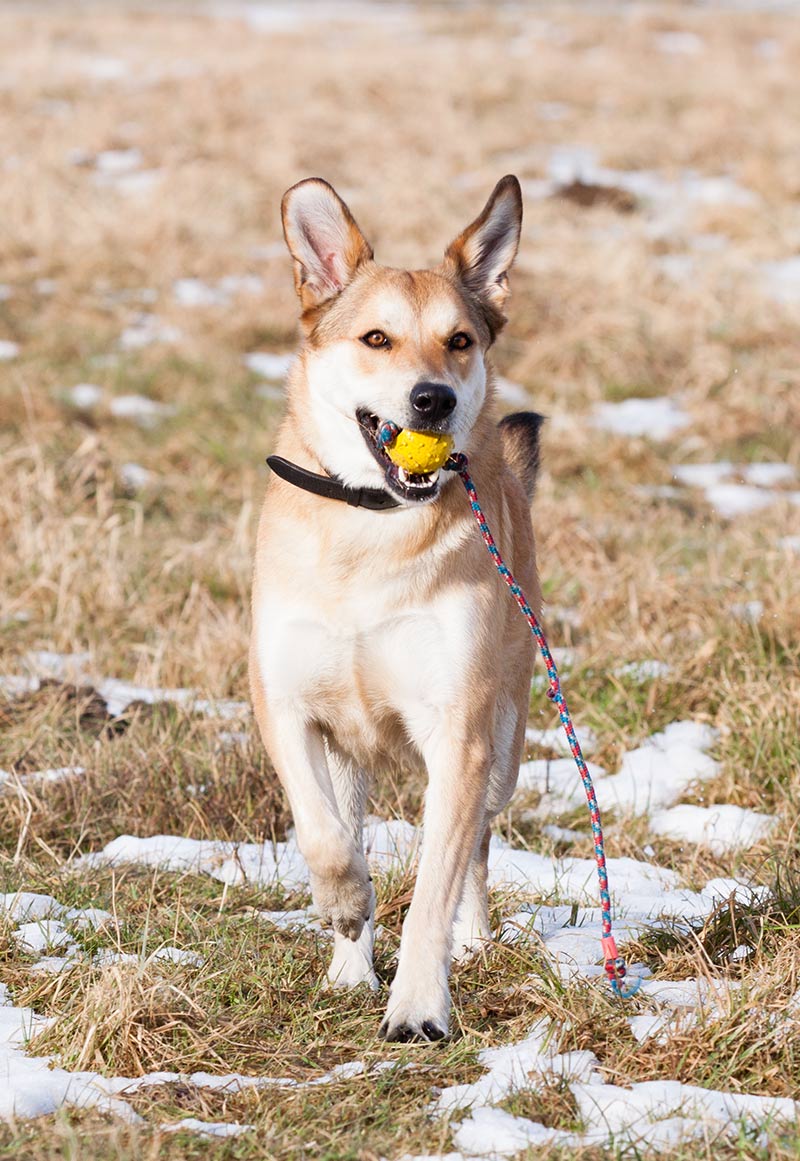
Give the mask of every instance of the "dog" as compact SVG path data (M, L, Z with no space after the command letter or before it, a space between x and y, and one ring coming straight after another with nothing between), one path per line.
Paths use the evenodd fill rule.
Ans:
M510 272L519 244L523 208L519 181L508 175L498 183L479 217L451 242L436 269L413 271L381 267L348 208L329 184L317 177L302 181L284 194L282 220L301 309L302 342L287 382L287 406L258 529L252 602L251 693L260 734L289 800L300 850L308 865L315 908L335 932L328 980L333 987L378 986L373 965L375 893L363 852L362 826L369 781L413 758L425 764L428 779L417 881L402 932L397 969L379 1035L387 1041L438 1040L448 1035L450 1000L448 980L452 956L464 956L491 939L486 887L491 820L507 805L517 780L528 710L534 650L528 628L492 566L457 474L443 471L413 474L394 464L377 438L384 420L411 431L447 435L466 456L493 534L537 616L542 608L530 511L539 458L540 415L520 412L497 423L489 351L504 324Z

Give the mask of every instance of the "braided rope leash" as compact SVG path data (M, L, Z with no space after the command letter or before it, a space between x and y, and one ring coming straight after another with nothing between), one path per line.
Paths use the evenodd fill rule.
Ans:
M624 958L619 955L612 931L611 903L600 813L591 775L583 755L561 687L556 665L541 626L524 593L504 561L495 542L478 499L477 492L468 470L468 459L463 453L453 453L444 465L444 470L457 472L463 484L482 537L498 573L505 582L530 628L545 663L549 682L548 697L556 704L572 755L576 763L586 795L590 815L601 906L601 942L605 971L614 994L623 998L633 996L639 989L641 981L637 979L625 983L627 971ZM395 439L400 429L393 423L385 422L378 433L379 443L384 447Z

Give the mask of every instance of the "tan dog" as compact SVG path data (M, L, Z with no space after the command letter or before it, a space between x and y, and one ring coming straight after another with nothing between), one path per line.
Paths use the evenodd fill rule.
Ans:
M510 268L518 248L522 211L519 182L509 175L498 184L479 218L448 247L442 265L431 271L403 271L380 266L346 206L327 183L313 178L290 188L283 200L284 233L294 264L304 340L288 381L288 412L277 443L276 477L269 484L259 528L255 568L250 676L255 713L265 745L287 794L318 911L334 925L334 954L328 977L334 986L378 985L373 968L374 891L362 849L362 823L369 778L413 760L425 762L429 779L416 889L403 928L399 961L380 1035L388 1040L439 1039L448 1033L450 958L491 938L487 896L487 861L491 819L506 805L516 784L528 709L533 653L530 632L487 556L459 478L443 471L413 476L396 467L375 440L385 419L409 430L452 434L456 449L465 452L494 536L538 615L541 602L529 509L538 459L539 415L524 413L497 423L487 353L503 323Z

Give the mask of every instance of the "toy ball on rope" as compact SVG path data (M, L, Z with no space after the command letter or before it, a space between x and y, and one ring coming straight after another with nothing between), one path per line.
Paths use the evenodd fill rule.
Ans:
M445 434L418 432L398 428L395 423L385 422L378 433L378 441L393 462L410 474L429 474L443 467L450 456L454 445L452 436Z

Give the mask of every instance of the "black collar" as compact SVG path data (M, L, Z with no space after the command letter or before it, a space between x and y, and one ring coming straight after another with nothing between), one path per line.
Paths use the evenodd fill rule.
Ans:
M282 479L306 491L326 498L345 502L352 507L361 507L372 510L385 510L401 507L400 503L385 490L378 488L355 488L347 486L335 477L318 474L305 469L281 457L272 455L265 460L273 472Z

